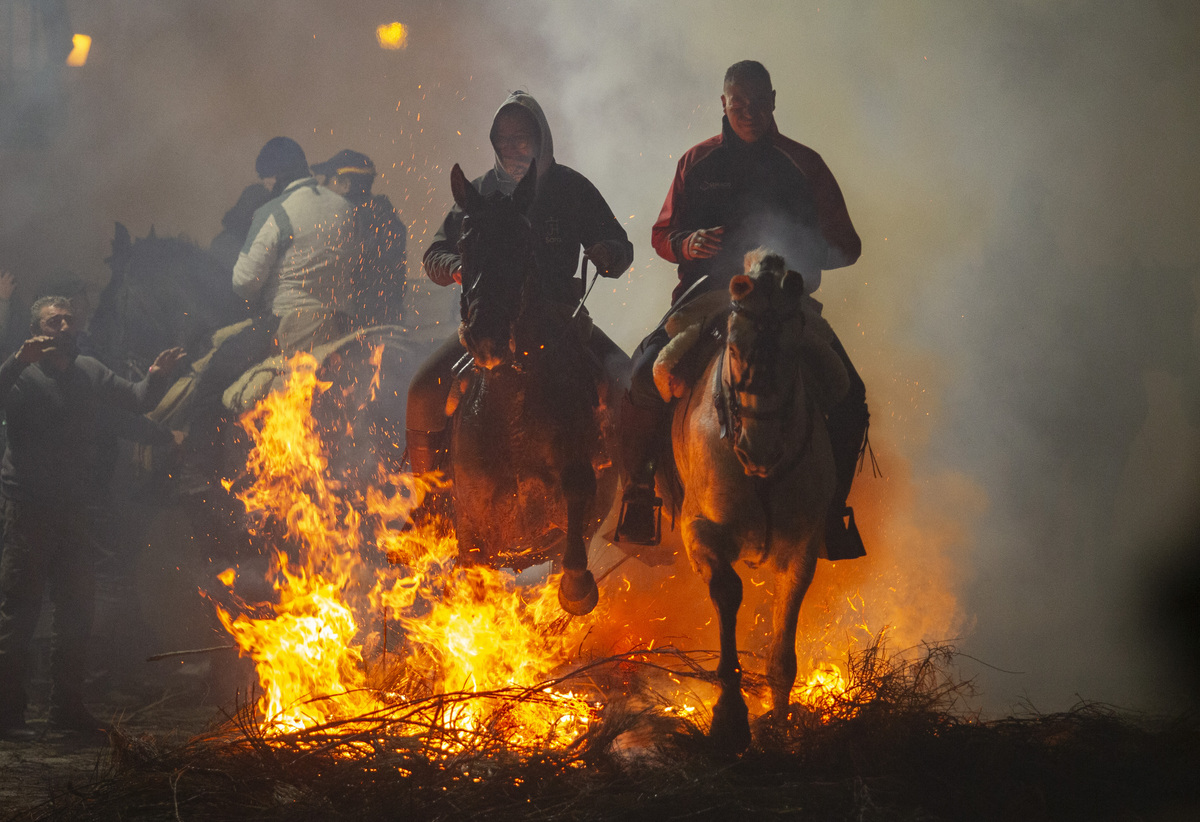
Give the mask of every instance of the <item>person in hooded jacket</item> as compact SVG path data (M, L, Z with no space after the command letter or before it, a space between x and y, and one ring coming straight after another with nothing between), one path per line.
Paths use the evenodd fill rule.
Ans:
M510 195L536 160L537 190L527 215L535 236L534 253L543 293L573 311L584 295L584 281L576 276L581 248L603 277L619 278L633 262L633 245L598 189L580 173L555 161L551 132L541 107L531 95L517 90L498 109L489 134L495 153L495 166L472 183L485 196L497 190ZM452 368L467 351L456 335L445 342L417 372L409 388L406 416L408 456L413 474L441 468L447 445L444 434L446 427L445 404L450 389ZM423 257L423 267L428 277L439 285L461 284L461 259L458 248L464 214L454 205ZM625 362L624 352L598 328L593 327L587 345L611 376L614 362Z

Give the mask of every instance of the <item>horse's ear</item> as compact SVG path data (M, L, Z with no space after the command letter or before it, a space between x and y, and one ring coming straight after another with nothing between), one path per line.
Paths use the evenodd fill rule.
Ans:
M781 291L786 295L790 297L798 297L803 295L804 291L804 282L803 275L799 272L790 269L785 271L781 279L780 284Z
M529 208L533 201L536 190L537 171L536 160L531 160L528 170L518 184L512 195L514 204L521 215L527 215Z
M130 253L132 246L132 239L129 230L121 222L115 222L114 235L111 245L111 255L103 261L116 273L117 261L122 260Z
M479 209L483 202L483 197L467 179L457 163L451 169L451 188L455 202L461 210L468 213Z
M739 301L743 300L751 294L754 288L754 282L750 277L745 274L738 274L733 277L730 282L729 287L730 294L733 300Z

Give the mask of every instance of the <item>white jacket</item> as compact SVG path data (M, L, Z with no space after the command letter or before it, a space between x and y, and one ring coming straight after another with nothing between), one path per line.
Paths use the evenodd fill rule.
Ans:
M246 242L233 269L233 290L248 301L260 296L273 314L279 317L298 310L328 308L337 310L348 294L348 270L352 248L352 205L340 195L319 185L314 176L293 181L281 195L256 210Z

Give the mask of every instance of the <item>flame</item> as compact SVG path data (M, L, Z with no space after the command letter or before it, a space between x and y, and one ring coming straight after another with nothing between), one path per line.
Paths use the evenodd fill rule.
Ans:
M400 50L407 47L408 37L408 28L398 21L378 26L376 30L377 40L381 48L388 50Z
M83 34L74 34L72 38L73 47L66 59L66 65L72 67L81 67L85 65L89 54L92 39L89 35Z
M255 661L262 694L256 705L257 721L267 739L295 731L340 727L351 733L370 717L388 717L388 732L424 737L433 749L453 754L471 740L498 740L509 747L571 745L599 715L597 695L548 685L585 652L594 657L642 652L667 715L690 718L713 703L709 684L654 664L653 657L683 647L715 647L716 624L702 580L681 563L654 568L629 565L606 586L599 608L586 619L567 619L557 604L557 577L521 586L510 571L464 563L455 539L442 522L407 530L403 526L428 494L446 487L441 476L383 472L364 489L333 477L310 410L315 396L331 387L317 378L317 362L304 353L291 360L287 389L269 397L241 420L255 445L246 465L253 482L238 495L256 524L254 534L274 548L270 574L276 601L250 604L232 595L233 607L217 604L219 618L245 654ZM900 597L909 588L902 572L880 562L893 538L905 545L931 545L927 531L896 521L889 535L867 533L874 554L865 562L824 564L801 612L800 675L791 697L828 720L853 682L845 659L886 632L904 642L926 633L933 617L953 614L953 597ZM769 640L773 575L750 569L738 625L749 635L742 651L749 662ZM857 498L863 522L889 522L888 508L862 493ZM592 566L618 565L603 547L593 553ZM220 576L232 590L237 578L231 569ZM378 369L383 348L370 353Z
M247 464L254 484L237 495L260 523L254 533L276 543L271 575L278 602L248 607L236 615L218 604L219 619L244 652L254 660L262 692L256 711L266 736L348 722L436 695L455 693L480 696L443 703L430 702L429 714L407 714L409 725L435 724L461 737L502 730L511 744L567 745L588 727L596 708L580 696L539 686L572 657L577 639L563 628L554 578L530 589L519 588L510 572L458 563L458 543L435 527L400 531L414 506L441 484L439 478L386 473L376 485L359 493L330 477L315 423L309 412L314 395L330 387L317 379L316 360L300 353L289 364L291 373L286 390L270 396L241 420L255 445ZM399 638L387 643L388 624L398 625ZM523 695L500 706L496 695ZM378 366L380 350L371 357Z
M840 666L831 662L826 662L817 666L802 685L798 683L792 693L792 701L807 706L819 712L825 720L832 716L831 709L839 697L845 694L851 684Z

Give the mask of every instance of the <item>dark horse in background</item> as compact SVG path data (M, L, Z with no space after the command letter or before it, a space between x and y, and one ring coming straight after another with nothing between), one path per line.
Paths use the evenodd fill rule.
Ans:
M233 293L230 268L185 238L150 236L134 240L121 224L117 224L109 263L112 273L89 326L90 342L98 357L123 376L139 380L156 354L165 347L183 346L196 366L179 381L192 379L202 386L219 361L223 367L213 393L220 412L227 415L214 446L222 453L212 467L215 475L203 501L208 509L226 507L218 479L234 476L245 464L247 442L236 423L237 412L220 407L224 386L272 354L271 334L229 336L222 349L235 343L235 356L204 358L213 351L214 332L251 320L245 301ZM330 466L343 479L355 482L372 482L381 463L393 470L399 466L403 451L404 401L411 376L431 343L414 342L400 326L379 326L360 330L323 359L317 376L333 386L314 400L312 412L330 454ZM170 412L156 411L173 430L185 430L195 419L197 404L183 399ZM236 539L227 528L217 541ZM207 365L211 370L197 375L195 368ZM168 394L167 403L180 387L178 383Z
M134 241L125 226L117 223L108 264L112 273L89 324L89 341L102 361L123 376L141 379L157 352L176 345L184 348L193 360L204 354L212 331L249 317L244 302L233 293L230 271L205 251L184 238L156 236L152 228L148 236Z
M462 557L469 561L519 569L561 556L560 604L568 613L590 613L598 600L597 583L587 567L587 544L611 508L618 476L605 443L609 423L599 365L588 351L572 317L542 295L534 258L532 230L525 214L533 198L537 174L532 166L510 197L498 192L483 197L455 165L450 176L454 199L465 215L461 247L464 294L460 338L473 360L473 370L452 388L450 404L458 403L452 424L451 455L454 522Z

